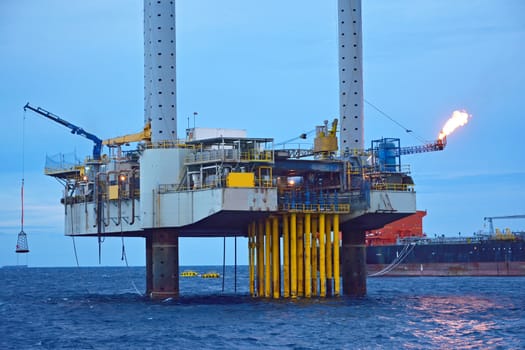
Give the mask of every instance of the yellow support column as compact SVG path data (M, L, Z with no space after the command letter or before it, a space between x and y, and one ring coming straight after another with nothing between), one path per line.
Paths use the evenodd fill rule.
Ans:
M297 222L296 213L291 213L290 222L290 264L291 271L290 272L291 294L292 299L297 297L297 271L296 246L297 248L296 241L296 236Z
M311 216L310 212L305 214L304 231L304 265L305 271L304 275L305 289L304 294L306 298L311 298L311 261L310 257L311 253Z
M271 296L271 222L269 218L265 220L265 297L268 298Z
M332 230L331 227L332 219L332 215L328 214L326 216L325 222L326 242L325 240L326 253L325 251L326 257L326 279L327 295L330 296L332 295L332 285L333 279L332 266L332 241L331 234Z
M333 230L334 234L333 245L333 256L334 266L333 270L334 278L334 296L340 296L340 258L339 253L340 241L339 218L339 214L335 214L333 220Z
M325 267L326 263L325 254L325 237L326 233L325 222L325 214L320 214L319 219L319 260L318 258L319 266L319 275L320 293L320 297L326 297L326 280Z
M273 296L274 299L280 299L280 274L279 276L280 268L280 263L279 240L279 225L277 217L273 217L272 220L272 274Z
M312 219L312 246L311 250L312 268L311 272L312 276L312 295L318 296L318 263L317 265L318 257L318 217L314 216Z
M264 295L264 224L263 220L259 220L257 227L257 237L256 235L257 241L256 245L257 253L257 288L258 296L261 297Z
M297 251L296 249L297 257L297 294L300 298L304 296L304 238L303 240L304 234L304 227L303 222L304 218L303 215L298 215L297 220Z
M249 284L250 294L253 298L255 295L255 268L254 264L255 264L254 258L255 242L254 236L255 230L255 222L249 224L248 233L248 237L249 259Z
M290 262L289 251L290 247L289 242L290 237L289 232L289 219L288 215L284 214L282 218L283 230L283 275L284 273L283 280L283 297L286 298L290 297Z

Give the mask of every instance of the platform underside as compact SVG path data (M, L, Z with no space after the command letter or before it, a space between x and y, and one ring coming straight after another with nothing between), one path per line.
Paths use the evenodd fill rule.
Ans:
M413 214L412 212L407 213L394 212L390 213L368 213L364 214L352 219L343 222L342 227L343 231L354 232L359 231L363 231L375 229L383 227L387 224Z

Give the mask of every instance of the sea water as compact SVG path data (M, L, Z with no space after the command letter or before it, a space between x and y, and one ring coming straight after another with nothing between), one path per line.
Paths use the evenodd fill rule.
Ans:
M180 297L154 301L141 294L145 291L145 267L30 268L20 269L0 269L0 349L250 349L254 348L285 349L525 349L525 277L443 277L369 278L366 298L349 297L275 300L249 297L248 267L226 267L224 280L195 277L180 278ZM222 273L222 267L196 267L186 267L201 273L212 271Z

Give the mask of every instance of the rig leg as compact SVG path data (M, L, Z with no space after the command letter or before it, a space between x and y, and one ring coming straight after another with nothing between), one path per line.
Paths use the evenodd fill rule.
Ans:
M342 233L342 254L343 258L342 263L343 289L343 294L351 296L360 297L366 295L366 280L367 276L366 265L366 256L365 235L364 231L353 232L351 231L347 231Z
M174 232L166 231L152 231L147 239L147 247L146 251L151 250L151 258L147 267L147 285L151 279L151 286L146 287L151 290L149 294L152 299L161 299L179 296L179 272L178 249L178 237ZM151 242L151 248L148 247L148 241Z
M152 265L153 264L152 255L152 239L151 235L147 235L145 238L146 248L146 262L145 260L146 268L146 295L150 295L153 289Z

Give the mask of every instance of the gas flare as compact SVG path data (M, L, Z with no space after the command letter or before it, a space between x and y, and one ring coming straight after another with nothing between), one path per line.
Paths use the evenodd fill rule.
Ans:
M464 125L468 123L468 121L472 116L468 114L465 110L455 110L452 115L447 121L439 134L438 139L442 140L449 135L455 130L459 127Z

